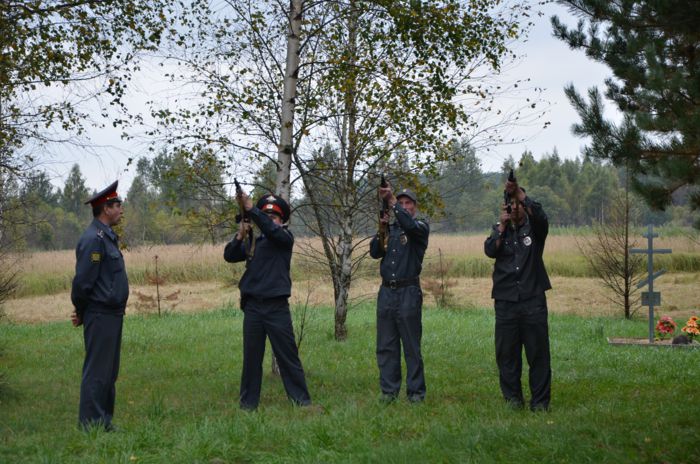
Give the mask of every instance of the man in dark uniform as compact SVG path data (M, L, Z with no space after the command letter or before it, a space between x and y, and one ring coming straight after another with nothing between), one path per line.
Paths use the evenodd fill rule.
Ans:
M80 393L79 422L82 427L96 426L103 427L108 431L113 430L112 420L115 401L115 385L119 369L123 318L129 293L128 281L123 257L118 245L118 237L111 227L119 223L123 213L121 200L116 192L118 181L114 183L87 201L92 207L94 219L79 239L76 249L76 273L72 283L71 299L75 309L71 317L74 326L83 325L85 352Z
M279 366L281 376L288 398L299 406L312 405L294 335L288 301L291 291L290 267L294 238L285 225L289 221L290 207L284 199L271 194L263 196L254 208L252 201L245 193L241 192L244 208L248 216L262 232L256 240L252 258L246 254L247 249L242 238L244 229L251 233L250 224L242 221L240 229L232 241L225 246L224 259L228 262L246 261L246 269L240 280L241 308L244 312L243 333L243 363L240 393L240 407L245 410L257 409L260 397L266 336L268 337Z
M524 346L529 367L530 407L532 411L547 410L550 402L551 376L547 305L545 293L551 286L542 258L548 230L548 219L540 204L528 197L516 182L506 181L505 189L512 201L512 205L503 205L499 223L494 226L491 234L485 241L484 249L487 256L495 259L492 296L495 301L496 322L495 327L496 358L499 371L500 388L506 401L515 408L523 408L524 400L521 386L522 350Z
M406 363L406 391L409 402L422 402L426 392L423 361L421 353L422 319L422 294L419 277L425 252L428 245L429 227L425 221L416 219L417 198L411 190L405 189L395 196L389 183L386 187L379 187L380 198L387 200L389 207L393 210L396 221L390 224L386 249L377 235L372 239L370 245L370 256L375 259L381 258L380 271L382 282L378 295L377 306L377 342L376 353L380 376L380 385L383 401L392 401L398 397L401 384L401 350L402 344ZM380 219L385 226L390 221L388 212Z

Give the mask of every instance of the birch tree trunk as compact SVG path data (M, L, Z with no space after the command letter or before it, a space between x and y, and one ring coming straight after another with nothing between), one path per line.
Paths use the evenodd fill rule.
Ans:
M290 0L289 21L286 62L281 111L280 142L278 148L277 173L276 186L277 194L283 198L289 203L291 195L291 167L293 151L294 118L295 104L300 58L300 38L303 0ZM280 375L279 366L273 353L272 358L272 373Z
M335 325L334 336L337 341L344 341L347 337L347 331L346 322L348 307L349 292L352 279L352 241L353 237L352 224L352 219L349 215L341 226L342 230L336 253L337 263L333 277L335 304Z
M300 60L300 40L303 0L290 0L289 27L287 46L286 64L281 111L281 125L280 142L278 148L277 175L276 188L279 195L289 202L291 186L290 177L293 149L294 118L299 64Z
M344 191L341 201L347 201L355 197L355 168L357 161L357 112L356 97L357 85L355 64L357 60L357 19L355 14L350 14L348 24L348 67L347 84L344 96L344 113L341 134L341 144L339 170L340 175L344 175L341 181ZM346 320L348 307L348 300L352 274L353 213L355 209L349 208L345 204L347 213L341 221L341 230L336 252L337 264L333 278L335 302L335 339L339 341L345 340L347 336ZM350 1L350 8L354 11L355 1Z

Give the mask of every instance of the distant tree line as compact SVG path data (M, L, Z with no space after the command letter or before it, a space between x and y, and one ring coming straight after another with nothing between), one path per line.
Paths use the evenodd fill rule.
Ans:
M502 185L509 169L513 166L519 183L526 188L528 194L543 204L553 225L578 227L604 223L615 200L624 189L625 175L623 170L592 159L563 159L555 152L536 160L531 152L525 152L518 161L508 158L499 172L484 172L474 151L466 144L455 142L450 160L441 163L433 181L422 179L434 192L429 205L419 205L428 212L434 232L486 231L497 219L502 197ZM234 219L237 207L223 169L213 156L161 152L151 159L141 158L136 161L136 175L127 191L120 192L125 198L125 218L119 229L127 246L183 243L220 242L231 237L236 227ZM94 193L87 188L78 164L72 168L62 189L54 187L45 171L38 171L6 190L9 194L7 201L17 206L7 210L18 216L7 223L13 224L3 238L28 249L49 250L73 248L79 235L91 219L91 209L83 203ZM641 199L632 195L635 224L672 224L685 227L693 224L690 211L679 192L677 204L662 211L651 211ZM292 201L297 211L293 226L297 236L312 235L305 196ZM256 198L273 187L273 166L264 166L248 187ZM365 233L371 234L375 225L369 219ZM394 178L395 188L401 187L400 180Z
M442 213L438 212L432 219L433 230L443 232L476 231L488 229L497 219L500 206L503 201L503 185L509 169L513 168L519 184L525 188L528 195L542 203L552 225L578 227L606 222L606 216L625 188L627 176L624 170L588 157L563 160L556 151L536 160L531 152L525 152L519 160L507 159L499 172L484 172L474 150L467 145L457 142L451 147L454 152L453 161L441 163L434 185L442 202ZM681 190L674 198L674 204L661 211L652 211L639 196L632 193L630 197L634 207L633 224L659 224L671 223L680 226L692 226L692 219L686 198Z
M120 195L125 198L125 214L118 231L127 246L200 242L218 242L231 235L236 208L222 179L221 171L213 158L200 157L196 159L186 158L178 153L172 154L160 153L152 159L140 158L136 164L136 176L127 191L119 190ZM74 247L79 236L92 219L91 208L83 203L94 193L88 189L78 164L74 164L62 189L54 187L46 172L38 171L28 175L23 183L14 183L6 200L13 207L7 209L14 217L8 217L5 224L10 224L2 239L13 243L14 248L44 250L69 249Z

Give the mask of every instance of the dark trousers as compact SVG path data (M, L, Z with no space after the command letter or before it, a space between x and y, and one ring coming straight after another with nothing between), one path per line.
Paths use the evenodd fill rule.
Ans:
M426 391L423 361L421 353L422 321L422 292L419 286L410 286L393 289L383 286L379 290L377 306L377 341L376 354L380 377L380 388L384 394L394 396L398 395L401 384L401 344L403 348L407 372L406 377L407 395L411 397L416 396L423 399Z
M80 392L79 415L79 422L82 427L98 424L110 430L114 409L116 392L115 387L120 364L120 351L123 322L123 315L102 314L88 311L83 314L85 354Z
M288 302L286 297L263 300L254 299L247 297L244 299L243 346L243 365L240 392L240 406L244 409L255 409L258 405L260 397L262 379L266 337L269 338L273 351L278 363L283 384L289 399L299 405L309 405L311 401L307 387L303 370L294 336L292 322Z
M505 399L515 404L524 404L521 384L522 362L522 350L524 346L529 369L529 385L531 393L530 405L532 409L547 409L550 401L551 383L551 371L546 298L544 294L520 302L495 301L496 322L495 333L496 358L499 371L500 388Z

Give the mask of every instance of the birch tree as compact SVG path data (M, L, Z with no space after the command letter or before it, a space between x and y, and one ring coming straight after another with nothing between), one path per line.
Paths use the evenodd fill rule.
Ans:
M277 161L279 193L284 194L285 156L292 156L291 184L299 178L314 224L309 225L321 239L321 255L333 280L335 295L335 337L341 341L348 335L345 324L353 272L364 253L368 221L377 219L373 206L379 171L390 170L393 181L419 188L422 194L429 192L419 181L436 169L437 162L449 158L448 142L458 136L466 139L474 148L498 142L497 129L508 121L495 108L498 95L509 90L490 82L505 61L514 58L507 47L525 32L530 8L527 2L489 0L428 2L412 1L364 0L292 2L291 7L274 1L226 1L226 7L199 18L197 32L174 46L167 57L185 65L174 79L181 80L192 93L180 93L180 108L154 108L164 141L192 150L213 149L229 162L231 173L247 169L253 173L262 160ZM492 112L499 118L494 125L484 124L484 116Z
M302 19L303 0L291 0L288 19L289 23L289 32L287 38L287 50L281 109L280 140L277 164L277 176L276 185L278 194L288 201L290 200L291 180L291 170L294 139L294 126L295 104L300 58L301 46L300 42Z

